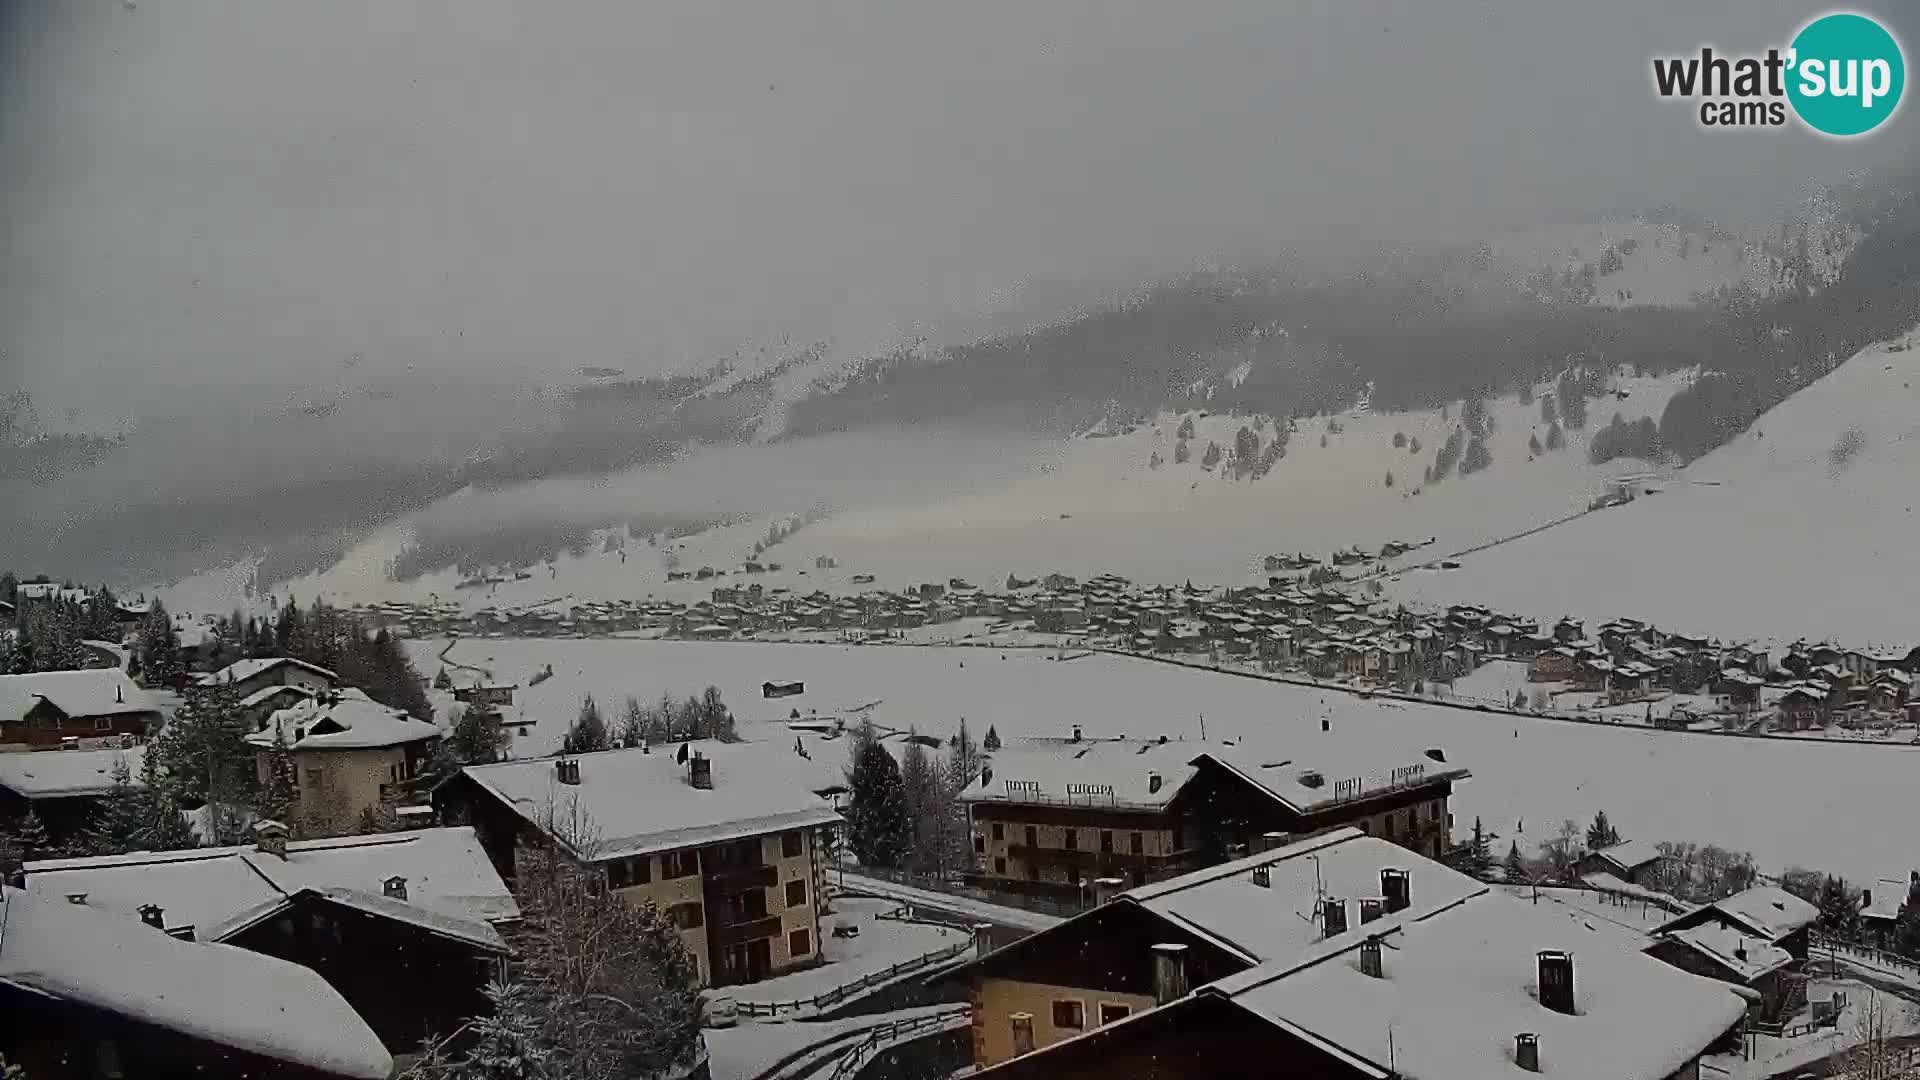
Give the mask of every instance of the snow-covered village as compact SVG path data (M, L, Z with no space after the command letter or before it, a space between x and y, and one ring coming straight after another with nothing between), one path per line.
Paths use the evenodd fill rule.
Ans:
M116 1L0 10L0 1080L1526 1080L1920 1080L1920 524L1920 122L1899 105L1920 11L1886 1L1843 12L1774 0L1372 3L705 4Z

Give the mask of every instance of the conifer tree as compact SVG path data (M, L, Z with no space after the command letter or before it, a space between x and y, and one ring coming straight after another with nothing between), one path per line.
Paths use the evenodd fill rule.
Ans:
M147 758L156 761L174 797L189 806L199 806L218 796L233 805L250 804L254 774L252 749L244 741L249 731L233 687L225 682L191 687L172 719L150 745Z
M1519 882L1527 880L1528 874L1526 866L1515 840L1510 843L1510 848L1503 862L1508 882Z
M994 726L990 725L989 729L982 742L982 749L989 753L997 752L1001 749L1002 743Z
M876 737L861 740L849 779L850 803L846 814L849 846L864 865L889 868L899 866L910 850L912 828L905 786L898 763Z
M604 750L612 748L607 726L594 698L589 694L583 701L579 712L573 725L563 738L562 752L566 754L578 754Z
M17 821L12 831L12 838L20 850L22 860L26 861L47 856L51 845L50 837L43 821L31 807Z
M1599 810L1586 832L1586 845L1589 851L1597 851L1619 844L1621 840L1619 832L1610 822L1604 810Z
M272 745L267 754L264 780L260 784L254 808L257 817L284 823L293 823L298 802L297 778L284 728L278 722L274 726Z

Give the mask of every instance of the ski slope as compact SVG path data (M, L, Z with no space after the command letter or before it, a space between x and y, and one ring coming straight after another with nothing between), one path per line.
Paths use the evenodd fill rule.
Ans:
M1459 570L1409 572L1389 588L1393 595L1420 604L1474 602L1549 619L1569 612L1590 619L1637 617L1679 631L1775 642L1828 638L1852 647L1920 644L1920 413L1920 351L1865 350L1761 417L1749 431L1673 476L1660 492L1468 558Z
M717 685L747 738L792 743L784 723L793 709L946 736L965 718L976 740L992 727L1009 746L1020 736L1066 737L1075 723L1089 736L1169 737L1199 744L1202 722L1209 740L1240 739L1262 748L1308 757L1317 739L1379 748L1384 756L1436 746L1475 774L1455 793L1456 832L1465 833L1478 815L1502 849L1510 838L1527 848L1549 838L1565 817L1584 822L1602 808L1628 838L1688 840L1751 851L1769 872L1797 863L1857 878L1904 877L1916 857L1903 830L1878 827L1920 767L1920 747L1870 746L1743 738L1517 718L1435 706L1382 701L1136 659L1095 654L1062 661L1048 650L596 640L485 639L458 642L450 657L521 685L516 702L539 726L515 744L516 755L551 753L588 692L616 714L625 697L687 696ZM442 642L413 642L408 645L423 673L434 673ZM803 696L762 700L761 682L803 680ZM811 747L815 769L841 764L831 741ZM527 676L549 663L555 676L529 689Z

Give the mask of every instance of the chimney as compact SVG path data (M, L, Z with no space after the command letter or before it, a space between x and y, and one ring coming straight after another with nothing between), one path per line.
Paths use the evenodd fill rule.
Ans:
M284 860L287 852L287 829L285 825L271 819L261 819L252 826L256 850L264 854L271 855Z
M555 771L557 779L560 783L576 787L580 782L578 763L575 759L560 758L555 760Z
M1381 890L1385 903L1385 913L1394 913L1404 910L1410 906L1410 879L1407 870L1396 868L1386 868L1381 870Z
M1263 864L1252 868L1252 880L1255 885L1265 888L1270 888L1270 866Z
M1440 763L1445 763L1447 759L1444 750L1440 748L1430 748L1425 751L1425 756L1431 760Z
M1734 952L1736 959L1743 962L1747 960L1748 955L1744 939L1741 939L1736 945Z
M388 898L404 901L408 900L407 878L397 875L386 878L383 883L383 895Z
M1082 732L1082 727L1078 724L1074 724L1072 728L1072 735L1071 742L1076 743L1081 742L1083 737Z
M1187 995L1188 989L1186 962L1187 945L1174 943L1162 943L1152 946L1154 961L1154 989L1156 1005L1163 1005Z
M143 923L155 928L164 929L164 910L160 905L149 903L138 907L137 911Z
M1331 721L1330 717L1323 717L1321 721L1321 728L1323 732L1331 732Z
M1871 907L1872 903L1872 894L1871 890L1862 890L1860 902L1860 907L1865 908Z
M1371 978L1383 978L1381 942L1377 936L1369 936L1361 945L1359 952L1360 973Z
M1540 1004L1554 1011L1569 1015L1576 1015L1573 956L1565 951L1549 950L1538 953L1537 993Z
M1012 1031L1013 1056L1018 1057L1032 1052L1035 1048L1033 1028L1033 1014L1026 1012L1015 1012L1008 1015Z
M1094 889L1093 894L1096 905L1104 904L1111 900L1125 889L1125 880L1117 877L1103 877L1093 880Z
M992 924L983 922L972 924L972 935L976 958L983 958L989 954L992 948L991 941Z
M1536 1073L1540 1071L1538 1052L1538 1036L1533 1033L1522 1033L1515 1036L1514 1060L1518 1067L1527 1071Z
M70 904L79 905L85 905L88 894L84 892L66 893L66 899Z
M1364 925L1380 918L1384 912L1385 899L1378 897L1364 897L1359 899L1359 922Z
M697 789L706 790L713 790L712 760L696 751L689 764L690 772L689 777L691 786Z
M1150 771L1148 775L1148 788L1149 794L1157 794L1160 790L1163 784L1163 778L1158 771Z
M1263 846L1261 850L1272 851L1285 845L1287 838L1287 834L1279 831L1270 831L1263 834L1262 839Z
M1310 789L1317 789L1323 786L1325 782L1323 774L1317 770L1305 770L1300 775L1299 780L1302 785Z
M1346 931L1348 927L1346 907L1344 899L1328 897L1321 902L1321 909L1324 937L1331 937Z

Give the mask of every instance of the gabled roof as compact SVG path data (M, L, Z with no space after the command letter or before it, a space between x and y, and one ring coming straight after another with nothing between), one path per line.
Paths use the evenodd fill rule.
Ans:
M394 1062L373 1031L343 998L310 969L287 961L226 946L181 941L137 921L101 915L63 900L0 888L0 983L108 1012L206 1042L343 1077L385 1080Z
M313 697L272 713L264 729L247 735L246 742L257 747L272 747L277 728L293 751L385 748L439 737L441 730L432 723L412 718L403 711L378 704L356 689L348 689L333 697Z
M1790 965L1794 958L1787 951L1764 938L1750 934L1733 925L1708 922L1657 936L1656 941L1669 941L1694 951L1731 973L1745 983Z
M469 827L458 827L288 843L285 860L246 846L28 862L25 867L26 889L36 896L58 898L85 892L87 907L134 918L143 904L159 904L168 927L193 925L202 938L216 938L238 927L228 925L278 904L301 889L346 889L379 896L388 877L405 877L410 907L427 913L486 922L516 919L520 910Z
M330 670L299 659L287 657L242 659L216 671L200 677L199 681L203 684L241 682L263 674L283 665L290 665L323 677L334 683L339 683L339 676Z
M577 813L592 835L591 858L606 859L670 850L823 825L840 820L839 815L796 773L791 748L777 744L701 741L688 744L711 761L712 788L694 788L688 780L688 766L676 762L679 745L588 753L563 759L579 763L578 785L560 783L555 758L522 760L466 768L461 775L543 832L554 818L570 819Z
M1590 853L1629 872L1664 858L1655 842L1643 840L1628 840Z
M1654 934L1665 934L1708 921L1730 923L1770 942L1776 942L1816 921L1820 912L1814 905L1782 889L1772 886L1757 886L1679 915L1655 930Z
M157 712L157 704L121 670L114 667L0 676L0 723L20 721L40 700L45 700L70 717L108 716Z

